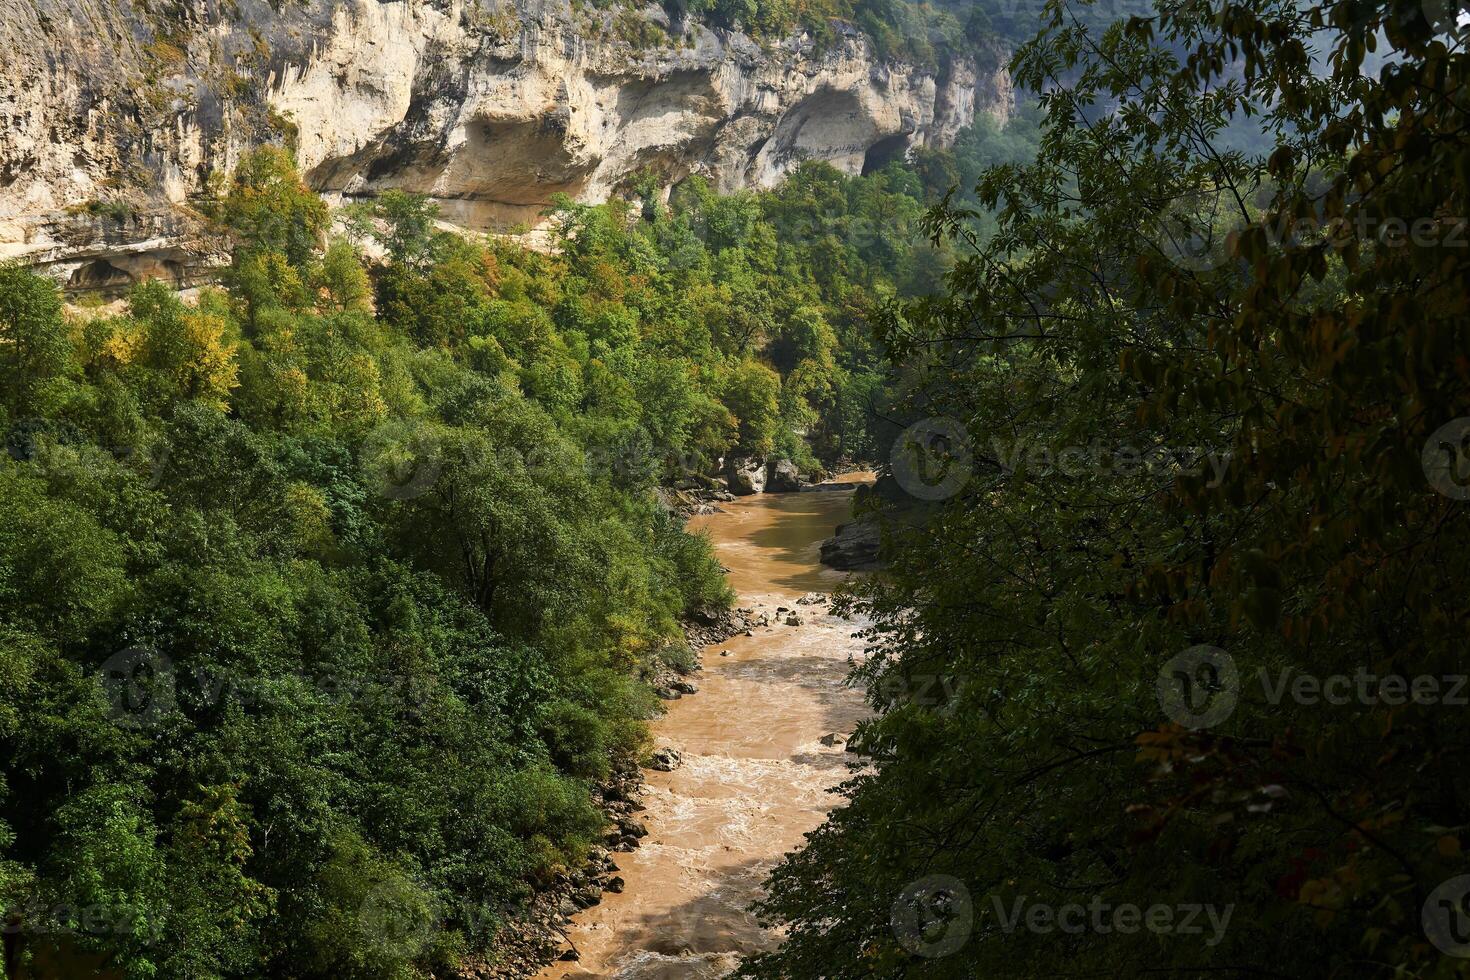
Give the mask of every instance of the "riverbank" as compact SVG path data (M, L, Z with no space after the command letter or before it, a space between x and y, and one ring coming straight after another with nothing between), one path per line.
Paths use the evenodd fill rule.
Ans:
M823 818L836 799L828 792L848 774L844 738L866 712L860 694L844 686L849 656L861 653L861 642L853 635L862 624L832 616L825 598L846 576L820 566L820 544L847 515L852 491L844 487L828 493L761 494L721 503L721 513L693 517L690 526L708 532L739 600L734 616L748 628L700 650L699 695L670 702L665 716L652 724L658 767L643 774L636 816L646 831L636 850L610 856L619 890L603 892L600 903L573 913L563 954L578 958L554 963L537 975L542 980L578 977L676 978L720 976L730 971L742 956L768 947L776 938L748 912L769 869Z
M594 789L594 801L607 817L609 828L602 845L591 850L584 865L561 874L550 887L538 892L528 908L497 937L497 962L461 973L465 980L522 980L562 958L578 955L566 932L578 911L600 904L605 895L621 892L625 886L616 855L636 850L648 832L640 817L645 780L643 767L631 759L606 782ZM702 668L697 651L765 625L751 610L720 610L683 623L686 640L695 652L691 670L667 668L651 681L654 691L664 700L676 700L699 689L689 678ZM656 758L649 760L651 767L662 764Z

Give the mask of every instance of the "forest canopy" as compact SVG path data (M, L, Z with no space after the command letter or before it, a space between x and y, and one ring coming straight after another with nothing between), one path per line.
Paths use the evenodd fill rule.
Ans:
M710 480L722 457L789 457L808 472L871 455L881 353L870 328L887 302L939 289L949 254L924 240L921 217L936 193L898 166L861 178L809 163L776 191L720 196L696 178L660 194L590 206L559 199L550 209L552 251L443 231L426 199L391 191L335 217L302 182L287 151L267 146L246 156L206 206L235 249L220 284L184 299L160 281L136 285L117 309L66 308L50 279L0 266L0 897L11 935L60 935L130 977L415 977L488 955L494 934L536 888L581 859L606 830L592 788L647 749L645 722L657 710L648 679L687 654L680 620L730 601L709 545L658 502L657 486ZM383 933L386 909L410 934Z

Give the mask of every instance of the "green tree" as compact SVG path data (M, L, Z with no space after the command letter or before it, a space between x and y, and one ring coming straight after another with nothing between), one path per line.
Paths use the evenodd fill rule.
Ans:
M216 217L240 238L242 254L246 256L261 252L280 252L292 266L303 269L319 248L329 222L326 205L301 181L289 152L277 146L263 146L244 155L230 176L227 191L216 207Z
M354 313L368 312L372 295L371 283L355 251L347 241L338 238L328 246L316 271L316 281L320 294L317 307L323 312Z
M731 367L724 375L722 386L722 402L737 421L738 431L732 452L764 457L774 447L780 420L780 377L773 369L753 360L745 360Z
M439 206L424 196L389 189L368 202L353 206L348 213L349 223L358 238L374 240L385 252L394 265L422 272L434 263L441 248L454 242L452 236L438 230Z
M25 415L42 413L54 407L46 396L49 383L65 375L70 367L72 347L61 311L60 297L53 283L17 266L0 264L0 386L5 391L4 404L13 419Z

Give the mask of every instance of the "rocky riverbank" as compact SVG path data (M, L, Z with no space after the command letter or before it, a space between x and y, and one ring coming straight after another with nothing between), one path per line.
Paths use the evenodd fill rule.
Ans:
M594 801L607 817L608 828L601 845L590 850L582 867L567 870L533 898L527 910L503 928L495 943L495 963L478 965L460 972L461 980L519 980L557 960L576 960L579 954L567 938L565 929L576 912L601 903L604 894L623 891L616 855L637 849L648 832L638 815L644 808L639 801L644 789L643 769L631 758L609 780L594 789ZM663 658L649 683L661 699L674 700L699 690L689 677L701 669L698 650L773 623L771 613L753 608L699 611L682 625L690 656ZM679 752L666 749L655 752L647 762L648 767L668 771L679 764Z
M561 873L550 886L535 895L526 911L502 929L494 944L494 963L474 966L459 973L462 980L522 980L558 958L576 959L575 948L568 946L565 930L573 914L600 902L605 892L621 892L623 885L615 853L633 851L647 832L637 814L643 807L638 801L643 785L642 771L634 765L615 774L594 791L594 800L607 816L610 825L602 845L589 850L584 866Z
M686 518L721 513L720 504L732 502L739 498L764 493L789 493L823 488L826 484L813 483L811 479L821 479L826 473L803 474L793 461L785 458L760 459L732 456L725 464L720 476L705 476L691 475L672 487L660 488L657 492L664 507Z
M600 845L590 850L585 865L566 871L532 900L528 909L502 931L497 940L495 963L461 973L463 980L508 980L525 977L558 960L577 960L581 955L566 935L572 915L601 903L605 894L623 891L618 856L638 849L648 832L643 822L644 768L668 773L683 763L681 750L663 745L646 760L630 760L604 784L594 788L594 800L606 815L608 829ZM736 638L774 635L773 631L801 626L824 613L829 600L824 593L812 592L783 602L747 599L738 608L696 610L683 624L685 644L672 647L656 659L646 680L661 700L674 701L700 691L694 678L702 669L700 652ZM737 500L724 481L712 479L658 490L661 502L670 511L685 516L721 513L720 505ZM804 483L786 461L774 460L764 468L778 479L767 481L761 492L775 492L776 485L797 490L844 489L837 485ZM728 655L721 649L711 655Z

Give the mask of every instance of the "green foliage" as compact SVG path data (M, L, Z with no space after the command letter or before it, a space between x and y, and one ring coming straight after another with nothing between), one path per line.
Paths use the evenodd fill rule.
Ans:
M5 458L0 471L0 597L7 609L16 611L18 620L64 642L84 636L108 620L126 592L123 549L115 531L102 524L85 508L48 496L45 483L22 471L21 466Z
M449 236L437 230L438 207L424 197L390 189L369 202L351 206L347 211L347 221L359 238L372 238L385 252L393 265L422 271L435 260L438 250L449 242Z
M328 222L326 205L302 183L290 154L280 147L265 146L249 152L242 158L231 177L226 194L217 206L217 218L240 238L240 254L248 255L260 252L279 252L294 266L301 267L318 250Z
M317 305L320 312L343 313L364 313L369 311L372 294L371 282L349 242L337 238L328 246L316 271L315 281L319 294Z
M988 39L988 33L972 32L968 36L961 22L942 4L904 0L708 0L693 0L687 9L718 26L743 29L759 38L780 38L798 29L810 35L821 47L836 42L841 22L848 22L866 35L880 58L933 69L970 47L973 40Z
M1463 433L1434 433L1470 413L1466 366L1455 345L1468 327L1463 219L1467 158L1464 39L1434 34L1417 3L1360 4L1161 4L1159 15L1096 34L1058 5L1016 63L1019 83L1047 92L1041 150L1032 164L1000 161L980 177L973 200L994 213L994 235L975 237L973 216L953 207L936 211L931 228L961 249L945 295L906 305L884 321L882 345L905 370L894 418L951 417L969 434L960 487L941 503L885 506L892 570L858 589L850 605L872 618L871 648L858 675L879 714L851 742L873 765L845 787L846 802L775 875L765 914L790 928L784 948L745 964L751 977L1466 976L1465 960L1426 939L1433 889L1464 871L1466 714L1443 697L1464 673L1466 555L1470 553ZM1222 935L1112 929L1024 920L1028 908L1207 906L1234 912ZM1187 727L1159 698L1180 683L1172 658L1201 643L1226 652L1240 680L1197 672L1226 714ZM1373 677L1365 692L1272 699L1271 687L1300 678ZM1250 115L1273 145L1259 157L1229 149L1231 120ZM959 880L947 905L913 887L936 874ZM1364 56L1387 47L1392 57L1365 73Z
M658 483L711 475L727 454L786 454L808 468L870 451L872 410L886 389L872 324L895 297L923 294L941 281L949 256L920 240L923 186L893 170L856 178L810 163L777 191L721 197L691 178L666 207L648 178L640 212L621 200L593 208L560 199L549 212L558 238L551 254L442 233L425 199L388 193L349 215L353 238L373 240L386 259L369 270L348 240L323 245L328 213L277 148L248 154L212 211L238 245L224 285L187 302L156 282L135 287L122 313L67 319L51 284L16 269L0 269L0 348L7 454L0 458L0 898L29 938L55 910L91 905L134 928L85 934L76 945L136 977L410 977L448 973L485 954L505 917L603 834L590 784L641 757L656 704L646 681L656 666L680 660L681 618L732 599L710 546L657 503Z
M66 374L69 365L70 345L61 315L60 300L53 287L16 266L0 265L0 388L3 392L3 404L11 419L43 414L47 409L54 409L55 385Z
M726 372L723 382L723 400L740 423L732 451L744 455L763 456L771 452L774 447L779 424L780 410L779 400L781 380L775 371L757 362L748 360L735 364Z

